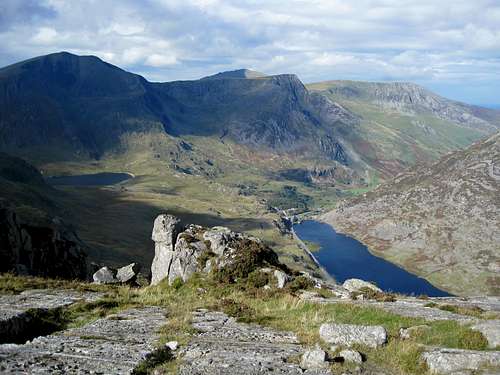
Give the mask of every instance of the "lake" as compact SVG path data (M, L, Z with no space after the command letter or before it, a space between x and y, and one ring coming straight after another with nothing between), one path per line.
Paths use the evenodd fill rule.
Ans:
M384 291L389 291L410 295L425 295L434 297L451 295L435 287L426 280L408 272L400 267L381 258L372 255L364 244L346 235L336 232L330 225L312 220L306 220L299 224L294 225L295 232L300 239L317 243L321 248L312 254L324 268L337 282L341 283L350 278L357 278L373 282Z
M67 185L78 186L99 186L114 185L132 178L134 177L128 173L121 173L103 172L105 173L89 174L82 175L60 176L54 176L46 178L46 180L49 184L63 186Z

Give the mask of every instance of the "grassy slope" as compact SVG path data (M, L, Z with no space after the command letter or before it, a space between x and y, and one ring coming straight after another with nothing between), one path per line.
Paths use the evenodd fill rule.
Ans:
M482 335L452 321L427 322L421 319L401 317L376 308L356 306L348 303L334 304L316 304L300 300L293 290L262 290L244 282L237 284L218 284L209 277L195 276L185 284L175 282L173 287L162 283L157 286L137 289L117 286L99 286L43 279L15 277L3 274L0 278L0 293L16 293L29 288L71 288L96 290L107 293L102 300L88 304L78 304L70 308L63 317L61 328L79 326L114 312L134 306L153 305L165 307L169 317L167 324L162 328L160 344L176 339L181 345L187 343L194 332L190 325L192 311L199 308L221 310L246 322L252 322L296 333L303 344L310 345L319 343L328 351L329 346L321 342L319 335L319 326L325 322L331 322L367 325L383 325L389 333L389 344L375 350L361 346L356 348L366 355L367 361L362 367L385 369L395 374L427 374L426 368L419 358L423 345L432 345L445 347L484 350L487 345ZM410 339L402 341L398 338L399 328L427 324L431 328ZM336 373L344 372L349 365L334 364L332 370ZM160 365L175 370L176 362ZM199 287L203 288L207 291L200 296Z

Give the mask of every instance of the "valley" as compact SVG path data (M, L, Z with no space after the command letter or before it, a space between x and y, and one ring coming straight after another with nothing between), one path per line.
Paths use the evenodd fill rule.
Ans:
M43 176L72 176L105 173L130 173L135 177L110 186L36 185L15 181L4 175L0 181L6 185L2 197L11 204L25 221L42 223L55 216L63 218L87 246L90 262L115 265L136 261L146 265L152 261L150 223L159 212L169 212L186 221L209 226L221 225L260 237L276 250L284 263L316 274L316 266L291 237L280 233L277 224L284 209L290 215L303 212L328 212L340 201L365 194L412 166L432 163L448 152L463 148L495 131L500 125L498 112L449 101L417 86L406 84L376 84L346 81L334 81L305 85L296 76L288 74L270 76L247 70L224 72L198 80L152 83L92 56L77 56L65 52L35 58L0 70L0 150L24 159L40 170ZM411 271L427 275L427 271L388 257Z

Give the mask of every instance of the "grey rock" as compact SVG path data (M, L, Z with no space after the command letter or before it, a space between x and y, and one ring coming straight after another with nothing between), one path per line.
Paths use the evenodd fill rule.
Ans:
M482 321L471 326L472 329L481 332L486 339L487 339L489 348L495 348L500 346L500 320L488 320L486 321Z
M184 281L186 281L190 278L192 274L199 270L198 258L205 252L208 251L206 244L202 241L199 241L195 236L195 231L200 230L201 229L190 225L187 230L179 234L175 246L175 250L172 255L170 269L168 275L169 283L172 283L176 278L180 278Z
M101 284L108 284L117 283L120 281L114 276L116 275L116 271L110 268L106 267L102 267L97 271L93 274L93 279L94 283Z
M329 344L336 344L349 347L355 344L360 344L375 348L382 345L387 342L387 333L384 327L380 326L367 326L344 324L325 323L321 325L319 332L322 339Z
M345 280L342 286L347 290L350 292L356 292L363 288L368 288L373 290L377 292L382 292L382 290L375 285L369 282L359 279L353 278L351 279Z
M79 301L83 301L92 302L103 296L101 293L89 292L80 292L69 290L44 290L30 290L14 295L6 295L0 296L0 343L6 343L21 342L33 338L33 333L36 333L39 328L39 318L57 309L68 306Z
M0 367L3 374L35 373L40 374L94 373L111 374L130 374L139 363L156 350L155 343L159 338L158 332L161 326L165 324L166 320L162 309L155 307L148 307L128 310L91 323L79 328L72 329L56 334L37 338L23 345L0 345Z
M152 275L151 284L155 285L164 279L168 277L171 265L177 237L182 230L182 226L179 219L170 215L162 214L155 218L152 235L152 239L155 243L155 254L151 268Z
M178 346L178 342L176 341L170 341L165 344L167 348L168 347L171 351L173 351L177 350Z
M134 283L136 280L140 267L137 263L132 263L128 265L123 267L122 267L117 270L116 277L117 280L122 283Z
M330 365L327 360L327 353L318 347L314 349L306 350L302 355L300 366L304 369L311 369L326 368Z
M208 374L229 375L258 374L269 373L303 375L303 370L298 365L290 362L288 358L302 354L304 350L298 341L296 335L288 332L282 332L252 324L239 323L234 319L222 313L200 310L193 313L193 326L198 332L185 347L180 349L179 354L182 363L179 369L179 375L197 375ZM322 375L332 374L327 368L320 370L310 370L309 374Z
M345 349L347 350L342 350L338 355L338 357L340 357L344 359L344 361L359 364L361 364L363 361L362 355L357 351L353 350Z
M284 288L284 287L289 280L291 278L284 272L279 270L275 270L274 273L274 275L277 281L277 288L281 289Z
M425 361L431 372L439 374L448 374L465 373L475 371L483 367L492 367L498 371L500 371L500 352L496 351L479 351L456 349L447 349L437 348L433 350L425 352L422 355L423 360Z

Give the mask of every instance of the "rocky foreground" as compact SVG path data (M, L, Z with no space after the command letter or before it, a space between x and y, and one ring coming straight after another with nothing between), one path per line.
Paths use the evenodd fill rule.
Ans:
M334 374L330 365L344 362L352 366L346 368L358 374L392 374L386 370L364 365L363 347L380 347L387 344L388 336L386 329L381 326L365 326L326 322L321 325L319 334L323 342L330 346L330 350L323 350L320 346L312 347L301 344L296 334L252 324L241 323L224 313L200 309L193 311L191 323L195 333L185 345L179 347L176 342L158 345L160 328L173 318L166 309L154 305L128 309L97 320L78 328L73 328L34 338L23 344L10 343L15 337L6 335L15 328L18 335L27 334L28 325L19 325L19 320L36 310L47 311L67 306L78 301L95 301L102 297L102 293L61 290L57 291L40 290L24 292L20 295L3 296L0 302L1 321L0 328L0 371L7 374L26 373L88 373L121 374L137 372L149 361L155 361L159 358L170 359L177 357L179 361L178 374L259 374L270 373L293 374ZM378 302L367 300L358 300L353 303L387 309L397 314L418 316L430 321L452 319L464 324L473 324L484 333L493 348L500 344L500 321L489 321L425 306L432 302L457 306L480 307L500 314L500 300L496 298L468 301L455 298L435 298L425 301L409 298L403 298L393 302ZM500 370L500 352L427 347L422 353L422 359L433 374L493 374ZM301 297L302 301L324 304L345 303L346 297L321 298L316 292L304 292ZM401 338L409 338L427 327L419 326L400 330ZM25 304L14 313L9 309L21 301ZM337 292L348 290L337 285ZM42 319L40 314L31 319Z
M98 286L85 285L79 289L51 289L27 290L19 294L8 294L0 297L0 373L7 373L160 374L173 372L183 374L383 374L413 373L442 374L496 374L500 368L500 299L496 297L468 298L418 298L387 294L364 280L351 279L340 285L314 278L306 273L293 271L280 263L274 251L257 239L219 227L184 226L172 215L160 215L155 221L152 237L155 242L155 257L152 267L152 286L141 288L128 286L136 271L132 265L116 272L108 268L99 270L94 276ZM434 335L452 337L453 341L444 341ZM457 330L456 341L450 330Z

